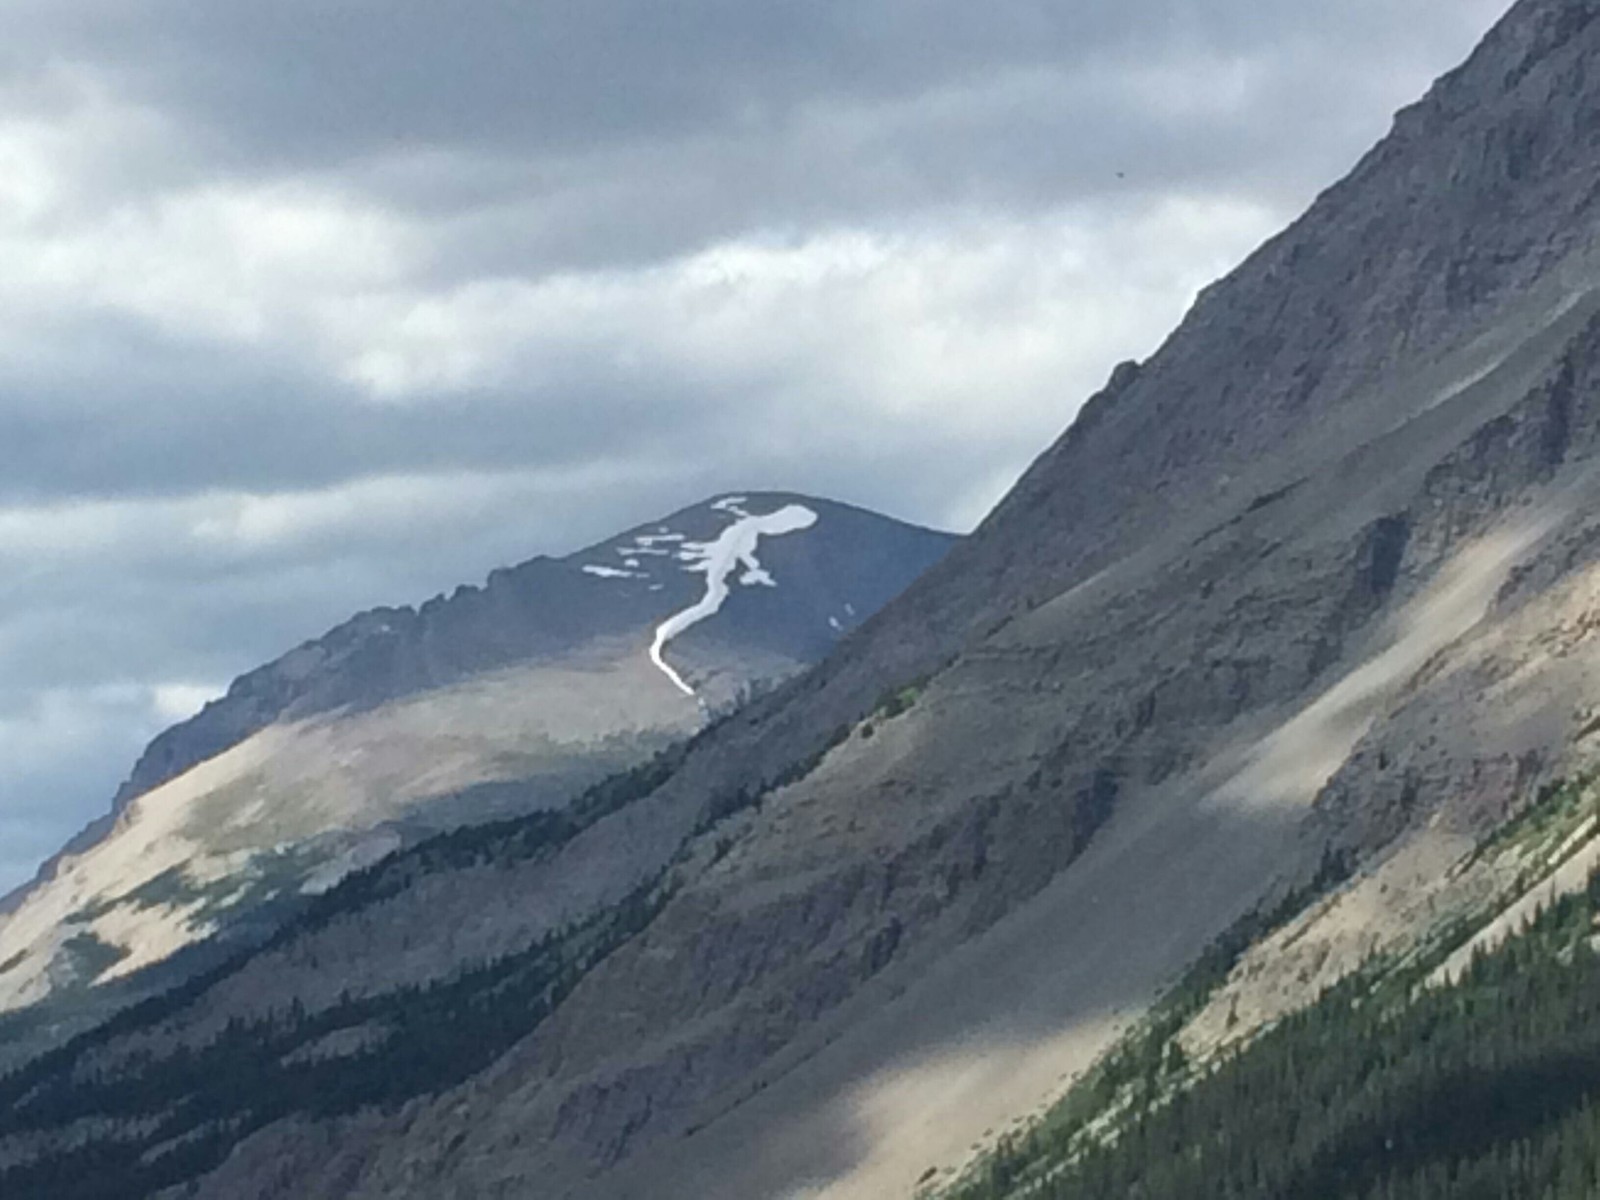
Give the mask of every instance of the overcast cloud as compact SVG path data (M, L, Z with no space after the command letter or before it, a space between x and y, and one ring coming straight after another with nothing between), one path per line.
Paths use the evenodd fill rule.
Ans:
M573 0L273 0L0 0L0 572L0 890L102 809L143 742L247 669L367 605L414 601L540 552L563 552L721 489L772 487L817 492L939 526L970 528L1121 359L1148 354L1204 285L1290 218L1386 130L1391 113L1466 54L1507 0L805 0Z

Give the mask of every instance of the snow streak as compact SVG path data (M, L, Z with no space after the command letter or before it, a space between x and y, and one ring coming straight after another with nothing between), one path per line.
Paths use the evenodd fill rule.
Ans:
M651 661L685 694L694 698L696 692L662 656L668 641L718 612L730 594L729 576L742 564L741 585L776 586L774 579L762 568L755 554L762 536L777 536L810 528L819 519L814 511L801 505L789 505L770 514L753 516L743 509L744 497L729 497L711 506L737 518L715 541L708 543L684 542L678 557L689 564L683 569L707 575L706 594L694 605L674 615L657 628L650 652Z

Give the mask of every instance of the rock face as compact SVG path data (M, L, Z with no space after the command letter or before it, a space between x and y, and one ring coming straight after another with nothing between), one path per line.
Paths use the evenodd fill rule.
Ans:
M587 797L560 829L534 819L422 845L348 881L269 946L0 1085L0 1188L20 1195L91 1196L96 1169L133 1194L269 1197L871 1198L910 1195L918 1180L1050 1097L1219 932L1257 903L1311 872L1331 844L1371 861L1429 822L1482 830L1593 753L1593 611L1600 579L1600 87L1600 1L1522 0L1465 65L1398 117L1392 134L1296 224L1206 293L1155 358L1117 374L981 527L816 667L721 721L657 768Z
M225 696L155 739L116 798L113 815L78 838L0 918L0 1011L27 1009L14 1050L38 1046L41 1023L78 1024L142 988L130 982L85 995L84 989L154 972L149 983L170 983L236 940L261 937L300 901L404 845L453 826L555 808L611 773L639 764L753 688L768 687L821 656L947 550L952 539L843 505L790 495L762 494L709 501L562 559L539 558L419 607L369 611L234 682ZM656 649L657 631L680 613L681 631ZM172 960L180 950L210 940L205 953ZM787 514L785 532L775 533L771 514Z
M484 587L463 586L418 607L373 609L233 682L224 698L156 737L114 799L116 809L274 723L306 719L336 710L364 710L520 664L564 658L576 647L609 639L632 639L699 598L705 583L683 546L713 542L745 514L773 513L790 506L825 515L820 537L765 541L759 554L785 586L736 590L712 637L691 638L690 660L724 654L805 664L816 660L941 556L952 539L842 505L784 494L716 498L562 559L541 558L491 573ZM722 689L773 677L765 670L745 670Z

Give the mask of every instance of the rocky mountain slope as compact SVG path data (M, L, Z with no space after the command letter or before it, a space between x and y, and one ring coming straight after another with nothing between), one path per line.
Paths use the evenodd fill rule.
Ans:
M1600 792L1587 775L1547 786L1519 818L1466 851L1438 842L1424 855L1403 851L1345 890L1317 896L1343 869L1334 859L1316 885L1238 924L1217 942L1136 1028L1053 1108L1001 1142L954 1181L930 1178L919 1191L945 1200L1117 1200L1134 1194L1156 1200L1214 1200L1255 1194L1288 1200L1341 1200L1378 1195L1404 1200L1489 1196L1589 1200L1600 1177L1600 1022L1596 1021L1600 990L1600 875L1593 831ZM1359 965L1342 962L1338 942L1359 931L1366 948ZM1405 899L1372 909L1373 882L1404 887ZM1295 975L1322 975L1327 987L1313 994Z
M325 891L346 873L442 829L558 807L604 777L645 761L753 688L768 687L819 657L947 550L950 538L845 506L794 495L730 496L693 507L562 559L539 558L419 607L370 611L234 682L225 696L155 739L119 793L111 816L82 835L11 902L0 926L0 1010L27 1010L11 1020L14 1053L38 1044L35 1031L77 1024L141 989L182 976L241 939L259 938L309 895ZM205 942L205 953L171 957Z
M980 529L813 669L727 717L666 758L590 792L559 821L537 815L425 843L353 876L264 948L133 1012L0 1083L0 1190L21 1195L197 1195L207 1197L883 1198L948 1181L998 1134L1057 1099L1226 930L1267 939L1226 956L1226 985L1181 1015L1194 1054L1302 1004L1363 961L1363 948L1427 943L1434 920L1554 883L1501 857L1493 830L1594 766L1600 526L1600 0L1521 0L1465 64L1399 117L1391 134L1293 226L1199 298L1184 324L1149 362L1120 369ZM1585 853L1583 817L1539 861Z

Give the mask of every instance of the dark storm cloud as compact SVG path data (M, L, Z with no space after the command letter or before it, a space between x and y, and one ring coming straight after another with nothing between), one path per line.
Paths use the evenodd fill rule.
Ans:
M605 346L541 346L510 385L469 388L414 404L373 404L353 385L324 377L277 356L164 338L136 322L103 319L73 333L49 377L10 378L0 365L0 506L77 499L139 499L224 490L264 493L313 490L380 475L554 470L607 464L647 474L653 464L704 470L710 429L760 477L795 465L784 460L805 450L796 437L764 460L758 443L774 419L737 388L766 391L773 381L757 376L711 378L658 353L621 361ZM876 438L898 434L913 460L938 447L892 421L875 421L870 410L823 461L803 464L809 474L839 479L871 451Z
M1498 0L996 0L744 0L422 3L417 0L10 0L0 52L0 762L0 889L101 808L144 739L235 675L367 605L416 601L539 551L565 551L718 490L769 486L815 491L932 523L970 523L1062 425L1116 359L1151 349L1193 292L1345 169L1431 77L1454 63L1505 5Z
M193 171L249 177L329 173L441 225L439 271L642 261L749 227L860 220L945 204L1053 205L1076 195L1234 181L1297 196L1327 173L1326 143L1354 116L1368 136L1376 132L1362 94L1448 61L1488 19L1495 1L1365 0L1310 7L1297 0L1016 0L983 6L959 0L830 0L786 5L712 0L666 6L641 0L559 3L286 0L256 5L169 0L36 4L18 22L4 63L17 88L68 67L86 70L121 96L169 116L183 128Z
M9 57L21 72L40 62L25 40L30 29L65 54L112 72L129 95L196 116L245 162L260 166L338 163L396 142L475 147L539 154L581 152L600 144L652 142L756 125L776 133L794 114L824 103L864 107L968 86L982 89L998 76L1029 71L1068 74L1105 65L1132 66L1213 54L1226 59L1313 45L1331 69L1355 49L1371 60L1432 47L1449 15L1419 0L1359 0L1309 11L1292 0L1076 0L1015 0L982 6L963 0L812 0L802 5L703 0L664 6L649 0L598 0L582 4L471 0L447 5L424 0L283 0L275 4L196 4L191 0L36 5Z
M0 502L34 502L52 497L181 494L199 489L300 490L393 471L446 471L468 468L550 467L600 456L621 444L636 449L665 431L674 410L693 421L696 396L682 394L678 381L666 380L648 397L632 380L605 377L603 363L583 372L581 362L546 363L539 393L478 389L412 407L367 404L356 387L311 372L304 364L223 346L168 340L136 322L113 320L75 331L70 342L80 353L51 377L8 380L0 366Z

